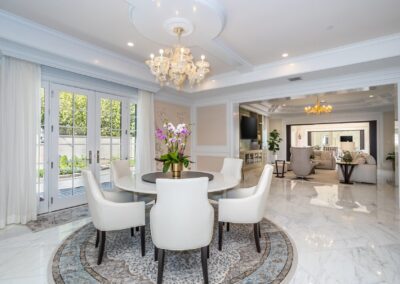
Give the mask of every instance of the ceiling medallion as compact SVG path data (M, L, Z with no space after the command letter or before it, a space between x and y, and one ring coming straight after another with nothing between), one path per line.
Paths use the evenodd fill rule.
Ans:
M163 49L159 49L159 57L152 54L150 55L150 59L145 62L149 67L152 74L156 77L156 81L162 86L171 83L179 90L182 89L187 79L191 86L198 84L204 79L206 74L210 72L210 64L205 60L205 56L201 54L201 60L194 62L190 49L183 46L180 42L181 35L185 33L185 28L178 26L173 29L174 34L176 34L178 38L178 44L171 48Z
M317 101L315 105L313 106L306 106L304 109L304 111L308 114L314 114L318 115L322 113L328 113L332 112L333 108L331 105L321 105L320 102L319 98L317 96Z

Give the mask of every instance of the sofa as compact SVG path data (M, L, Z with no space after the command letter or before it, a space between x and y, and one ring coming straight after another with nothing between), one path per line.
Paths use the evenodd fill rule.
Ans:
M376 184L377 182L377 166L376 161L374 157L366 153L358 152L352 152L351 154L353 158L353 162L357 163L358 165L354 167L350 180L353 182L367 183ZM337 173L340 181L344 180L342 172L340 168L341 167L337 167Z
M335 153L332 151L313 150L313 160L318 164L314 167L317 169L324 169L335 170L336 166L336 162Z

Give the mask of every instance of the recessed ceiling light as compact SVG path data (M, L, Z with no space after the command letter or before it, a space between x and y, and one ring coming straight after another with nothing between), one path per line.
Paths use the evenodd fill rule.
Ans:
M283 53L282 56L284 58L288 57L290 55L287 53Z
M176 15L179 15L179 11L177 9L175 12Z
M373 95L369 95L370 98L373 98L375 96Z
M319 101L322 103L326 103L326 101L324 100Z
M158 1L156 5L158 6L156 7L160 7L161 5L162 4Z
M193 5L193 12L196 12L197 10L197 9L196 5Z
M134 43L132 42L127 42L127 44L129 47L133 47L134 45Z

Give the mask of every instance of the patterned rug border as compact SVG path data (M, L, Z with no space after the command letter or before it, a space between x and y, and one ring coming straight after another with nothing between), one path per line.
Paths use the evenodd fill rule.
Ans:
M271 240L269 234L278 234L283 238L286 244L288 256L283 268L271 283L288 283L293 276L297 263L297 252L296 247L291 237L278 225L274 222L266 218L262 218L280 230L276 232L270 232L264 236L267 243L271 244ZM68 243L87 227L92 226L92 222L90 222L78 228L62 242L53 256L50 261L51 273L48 274L52 276L53 283L60 284L65 282L61 274L59 264L62 253ZM90 267L89 263L86 258L85 252L83 248L90 241L87 238L80 246L80 253L79 257L86 272L95 280L101 283L110 283L110 281L105 278ZM250 269L231 279L227 283L238 283L257 271L261 266ZM271 247L269 244L262 257L262 264L266 261L271 251ZM293 261L288 261L290 259Z

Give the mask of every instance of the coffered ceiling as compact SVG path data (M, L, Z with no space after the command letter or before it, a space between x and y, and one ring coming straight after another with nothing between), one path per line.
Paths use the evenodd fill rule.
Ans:
M303 0L254 0L248 1L236 0L72 0L0 0L0 9L65 34L110 51L123 57L141 64L147 59L150 53L155 53L166 45L164 38L169 36L160 26L165 18L180 17L190 20L194 27L194 32L181 40L190 46L196 57L205 54L212 67L210 79L223 75L232 73L246 74L265 65L324 50L393 34L400 33L400 0L337 0L333 1ZM140 20L146 24L145 30L134 25ZM221 21L220 31L214 35L216 25ZM288 58L282 58L282 53L288 53ZM170 43L176 39L170 34ZM134 14L130 8L134 11L144 11ZM134 46L127 46L128 41ZM192 40L196 37L202 40Z
M276 116L282 117L290 115L305 115L304 110L304 106L314 105L319 97L321 104L332 105L333 109L333 113L350 112L375 111L394 111L394 106L396 94L394 85L382 85L384 86L370 87L360 89L346 90L311 95L293 98L285 98L266 100L241 104L242 107L251 111L273 117Z

